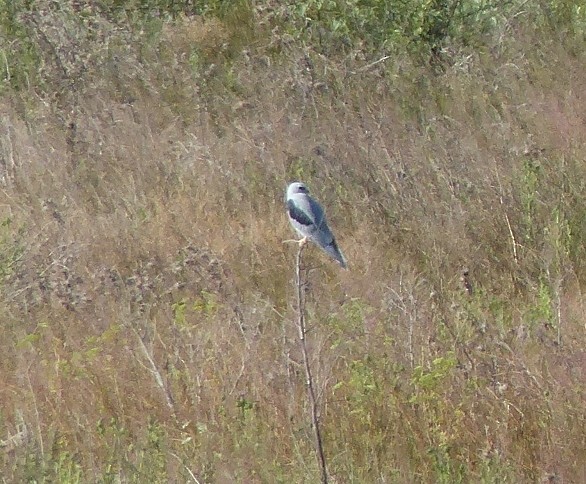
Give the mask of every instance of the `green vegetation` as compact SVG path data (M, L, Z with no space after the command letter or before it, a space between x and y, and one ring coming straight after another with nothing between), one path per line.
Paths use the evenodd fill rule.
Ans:
M0 355L0 476L7 482L318 482L301 355L295 325L294 251L282 201L287 182L302 178L328 209L328 217L351 267L344 273L311 245L305 252L308 342L328 470L333 482L581 482L585 473L586 398L584 379L586 252L586 98L586 7L579 0L428 0L176 1L158 0L100 1L0 0L0 310L3 332Z

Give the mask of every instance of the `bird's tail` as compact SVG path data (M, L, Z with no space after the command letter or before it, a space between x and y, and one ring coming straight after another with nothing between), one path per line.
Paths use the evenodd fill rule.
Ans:
M342 268L347 269L347 265L346 260L344 256L338 247L334 238L330 244L324 246L325 251L331 256L339 263Z

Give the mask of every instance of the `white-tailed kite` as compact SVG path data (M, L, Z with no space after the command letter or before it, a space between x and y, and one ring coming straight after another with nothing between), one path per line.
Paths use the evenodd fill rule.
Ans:
M303 237L299 242L301 246L306 243L308 239L312 241L332 257L345 269L347 268L346 261L342 253L338 247L334 237L327 224L324 211L319 203L310 196L306 185L300 182L295 182L288 185L286 196L287 209L290 222L294 229Z

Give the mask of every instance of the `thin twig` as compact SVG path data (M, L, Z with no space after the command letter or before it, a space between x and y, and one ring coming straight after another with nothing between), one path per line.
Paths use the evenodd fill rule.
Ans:
M196 484L200 484L200 482L189 468L184 464L182 460L179 456L172 452L169 453L176 458L183 466L189 474L190 476Z
M311 412L311 416L314 433L316 455L321 472L321 483L327 484L328 480L327 469L320 428L314 385L308 353L306 341L306 334L305 313L303 291L304 284L301 275L301 264L303 248L305 244L300 244L296 259L296 276L297 298L298 316L297 325L304 363L306 378L307 393Z
M31 382L30 375L30 370L31 366L29 365L27 372L27 378L31 395L32 401L34 406L36 421L38 437L41 457L45 457L44 450L44 446L42 433L41 431L40 416L37 403L37 399ZM21 421L24 423L24 420Z
M162 391L166 401L167 406L171 411L174 417L176 415L174 403L174 400L169 390L165 384L162 376L152 356L147 348L145 343L143 339L137 330L134 327L133 330L140 344L140 347L145 357L148 361L150 365L150 368L148 368L154 377L157 384Z
M512 243L512 247L514 262L518 264L519 262L517 248L518 245L513 231L512 228L508 214L507 214L505 210L505 217ZM501 204L503 204L502 197L501 198Z
M366 65L360 68L355 71L350 71L350 74L355 75L366 71L378 64L385 61L391 57L387 55L381 58Z
M513 259L516 264L520 263L519 262L517 247L519 246L516 239L505 205L503 197L503 189L499 174L498 167L495 166L495 171L500 191L499 196L499 201L503 209L507 226L511 240ZM496 166L496 159L495 164Z

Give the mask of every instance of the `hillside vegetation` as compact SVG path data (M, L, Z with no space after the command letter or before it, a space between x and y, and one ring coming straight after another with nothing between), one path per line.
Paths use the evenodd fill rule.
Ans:
M0 474L3 482L308 482L319 482L301 353L295 325L294 247L282 200L288 181L303 180L323 205L351 270L343 271L314 246L305 250L307 334L330 481L335 483L586 482L586 161L586 9L581 0L335 0L200 2L161 0L103 1L0 0L0 319Z

